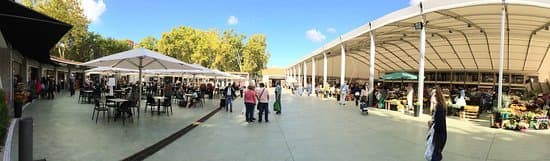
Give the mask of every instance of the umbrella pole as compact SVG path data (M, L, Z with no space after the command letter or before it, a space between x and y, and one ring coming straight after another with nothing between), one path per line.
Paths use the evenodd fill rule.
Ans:
M139 76L138 80L139 84L139 92L138 105L138 109L141 108L142 91L142 68L143 58L140 58L139 65L138 70L139 68Z

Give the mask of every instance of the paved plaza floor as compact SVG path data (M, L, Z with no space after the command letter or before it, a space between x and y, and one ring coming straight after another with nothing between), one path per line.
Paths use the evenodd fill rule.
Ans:
M234 102L235 108L232 114L221 111L199 126L147 159L153 161L179 160L184 161L341 161L422 161L425 145L428 115L418 118L392 111L372 110L369 115L362 115L350 101L347 106L339 106L335 100L321 100L315 97L295 96L286 93L283 97L283 115L270 115L270 123L246 123L241 111L244 106L240 98ZM121 121L107 123L101 120L98 124L90 119L92 105L77 104L77 97L72 98L64 95L53 101L43 100L35 102L25 110L24 115L35 117L34 150L36 159L44 158L51 160L119 160L131 155L184 127L213 110L218 100L207 101L205 108L185 109L174 106L174 115L168 117L148 114L143 114L139 120L135 119L123 126ZM444 160L459 161L550 161L550 130L519 132L488 128L486 121L467 121L448 118L448 138L444 153Z

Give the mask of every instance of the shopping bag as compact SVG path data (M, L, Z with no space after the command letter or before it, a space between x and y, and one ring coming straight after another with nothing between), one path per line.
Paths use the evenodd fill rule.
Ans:
M280 112L281 110L281 106L280 101L275 101L274 105L273 106L273 110L277 112Z
M434 126L433 123L428 132L428 133L425 153L424 156L427 161L430 161L432 158L434 148L433 141L434 130Z

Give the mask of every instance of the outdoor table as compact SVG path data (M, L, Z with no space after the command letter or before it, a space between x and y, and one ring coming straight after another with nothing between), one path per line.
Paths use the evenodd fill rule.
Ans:
M120 104L123 102L129 101L126 99L114 98L116 99L108 99L108 101L114 102L116 105L117 111L118 109L119 107L120 109Z
M165 100L167 98L163 96L154 96L156 97L152 97L156 100L157 100L158 104L158 107L157 109L159 116L161 112L160 110L161 100Z
M116 96L121 97L122 97L122 92L123 94L124 90L113 90L113 92L115 96L116 98Z
M83 90L85 91L81 91L85 93L86 97L84 98L86 98L86 102L89 103L91 103L91 96L92 96L94 91L92 90Z

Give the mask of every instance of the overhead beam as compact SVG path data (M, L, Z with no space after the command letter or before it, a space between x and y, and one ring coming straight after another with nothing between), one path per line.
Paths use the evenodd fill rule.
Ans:
M404 42L412 47L417 51L419 51L419 48L417 47L411 42L407 40L403 39L398 39L400 40L391 40L394 41L400 41ZM429 63L435 68L433 69L438 69L438 67L434 64L433 63L430 59L426 59L428 62ZM432 48L436 54L441 60L443 63L444 61L439 54L435 49L436 48ZM426 42L430 45L431 47L431 45L427 39Z
M414 69L414 67L412 66L401 58L401 57L397 55L383 46L383 42L382 45L378 45L377 47L379 47L385 50L390 53L397 58L402 62L408 66L411 68L409 69Z
M393 43L386 42L383 44L387 44L392 46L398 49L405 54L410 58L415 61L416 64L420 63L418 61L418 60L413 57L404 50L404 49L397 45Z
M441 34L437 33L434 34L437 35L443 39L447 41L447 42L450 46L453 52L457 57L458 59L459 57L459 62L460 62L464 70L465 69L466 69L461 57L460 56L456 50L454 46L449 39L445 36Z
M454 29L452 28L442 27L434 25L429 25L425 27L428 29L434 29L444 31L451 31L460 33L465 37L471 53L473 56L473 51L471 51L471 48L467 34L460 30ZM481 32L485 35L484 36L486 43L489 57L491 58L491 69L494 69L494 64L493 66L491 51L487 33L486 33L484 29L474 24L471 25L476 28ZM414 24L404 23L396 23L389 26L393 26L404 27L409 27L413 25ZM469 20L465 20L464 23L470 22ZM477 60L475 63L476 63L477 66ZM453 18L455 17L450 16Z
M353 54L356 54L362 58L368 61L369 61L371 60L366 57L360 54L360 53L369 54L369 53L359 50L353 50L349 51ZM379 69L380 68L386 71L389 69L385 68L381 67L383 66L378 65L375 63L374 63L376 67L377 65ZM380 62L382 61L380 61L375 58L375 60ZM384 65L387 67L390 67L385 64ZM354 53L354 52L358 52L359 53Z
M388 61L392 63L398 65L389 59L384 55L383 55L378 51L376 51L377 53L378 54ZM383 64L387 67L394 71L395 71L397 70L393 67L387 64ZM363 49L358 49L362 52L368 53L371 51L366 51ZM379 60L381 59L378 59L379 57L374 58L377 60L375 61L381 62L382 64L385 63ZM401 68L403 71L403 68L399 66L397 67Z

